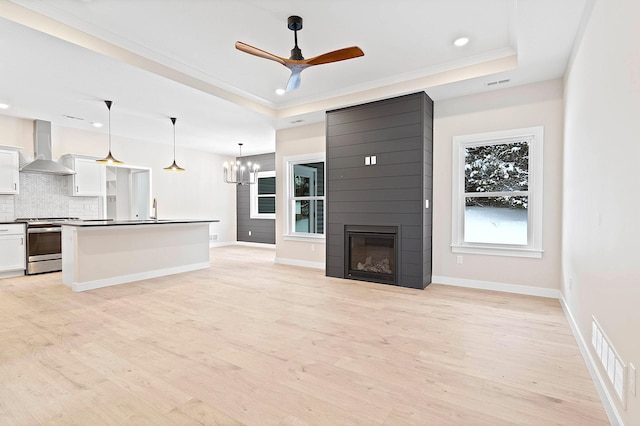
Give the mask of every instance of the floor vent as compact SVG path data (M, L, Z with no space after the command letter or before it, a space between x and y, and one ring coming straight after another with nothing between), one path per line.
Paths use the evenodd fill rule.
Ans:
M625 380L627 371L627 367L619 355L614 348L609 339L605 334L596 319L592 316L592 337L591 342L596 354L600 361L614 389L616 394L624 407L626 408L625 393Z

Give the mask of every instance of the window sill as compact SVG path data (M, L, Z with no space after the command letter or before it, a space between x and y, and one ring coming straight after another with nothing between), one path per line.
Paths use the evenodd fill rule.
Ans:
M307 242L324 244L325 242L325 237L324 235L320 235L316 236L310 235L305 236L299 235L284 235L282 240L288 241L292 241Z
M250 219L268 219L275 220L276 218L275 214L271 215L259 215L261 216L254 215L250 215Z
M486 246L488 247L480 246L451 245L452 253L460 253L475 254L499 256L532 258L542 258L543 250L539 249L520 248L510 247L506 247Z

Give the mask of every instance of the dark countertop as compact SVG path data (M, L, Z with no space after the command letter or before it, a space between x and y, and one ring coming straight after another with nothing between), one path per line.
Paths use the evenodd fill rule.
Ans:
M20 224L24 225L25 224L24 222L8 221L0 221L0 225L7 224Z
M67 221L60 224L63 226L90 227L119 226L140 225L156 225L177 224L206 223L219 222L219 220L213 219L162 219L156 220L151 219L147 220L107 220Z

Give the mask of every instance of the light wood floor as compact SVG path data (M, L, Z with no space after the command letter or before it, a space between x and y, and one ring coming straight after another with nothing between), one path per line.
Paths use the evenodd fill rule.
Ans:
M212 249L212 269L74 294L61 283L60 273L0 280L0 425L240 425L554 425L605 425L609 423L557 300L431 285L424 291L325 277L322 271L273 264L273 250L233 246Z

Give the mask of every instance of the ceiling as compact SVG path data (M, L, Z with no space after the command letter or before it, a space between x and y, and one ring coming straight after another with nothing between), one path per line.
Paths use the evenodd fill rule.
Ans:
M0 114L24 118L49 120L56 125L106 133L106 126L98 130L91 123L107 121L106 99L112 100L112 135L166 144L174 143L169 117L177 117L176 138L177 146L236 156L238 142L244 142L244 155L275 151L275 130L322 121L327 110L424 90L436 101L459 96L562 77L590 0L125 0L0 0L0 102L11 106ZM304 17L304 28L298 32L298 44L307 58L356 44L366 53L363 57L305 69L300 89L277 96L275 90L286 86L290 71L279 64L235 50L234 43L239 40L285 58L293 46L293 32L287 28L287 17L294 14ZM452 42L461 35L471 38L465 47L455 47Z

